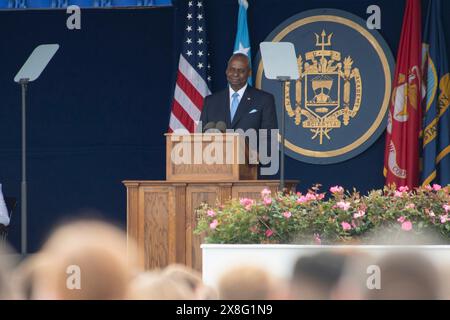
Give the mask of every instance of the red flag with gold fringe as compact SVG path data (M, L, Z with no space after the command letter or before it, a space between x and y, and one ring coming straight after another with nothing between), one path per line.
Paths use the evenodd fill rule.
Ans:
M411 189L419 185L419 138L421 127L421 25L421 5L420 0L406 0L406 5L401 35L400 45L398 51L393 89L390 106L386 138L384 166L384 174L386 178L386 186L395 183L397 187L406 186Z

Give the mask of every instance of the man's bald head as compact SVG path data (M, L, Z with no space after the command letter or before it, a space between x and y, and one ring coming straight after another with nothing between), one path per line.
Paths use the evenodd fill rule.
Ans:
M228 66L234 59L239 59L243 61L250 67L250 63L249 58L246 54L240 53L235 53L229 58L228 62Z
M242 53L237 53L232 55L228 62L228 65L226 71L226 76L229 84L232 89L237 92L238 90L242 88L246 85L247 81L251 74L251 69L249 60L248 56Z

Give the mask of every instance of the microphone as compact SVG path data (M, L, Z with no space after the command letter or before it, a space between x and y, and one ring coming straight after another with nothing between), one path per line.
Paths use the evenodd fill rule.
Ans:
M205 132L210 129L214 129L216 127L216 123L214 122L208 122L203 129L203 132Z
M225 133L227 128L226 123L223 121L218 121L216 124L215 128L219 130L221 133Z

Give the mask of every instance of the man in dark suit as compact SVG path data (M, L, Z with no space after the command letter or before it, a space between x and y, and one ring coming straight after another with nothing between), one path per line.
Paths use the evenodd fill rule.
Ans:
M272 138L276 139L276 136L272 137L271 130L278 128L274 95L252 87L246 82L251 74L251 70L248 57L244 54L238 53L232 56L229 60L226 72L226 76L229 84L228 88L224 90L206 97L200 119L203 127L207 126L211 123L216 123L222 120L226 125L226 129L231 129L236 130L241 129L245 131L252 129L256 130L256 145L253 145L247 138L246 140L252 150L256 151L259 156L259 163L261 170L261 175L267 176L275 174L278 170L278 153L276 148L278 145L278 141L272 141ZM262 144L267 147L260 153Z
M252 87L246 83L251 74L251 70L248 57L245 54L237 53L230 58L226 71L226 75L229 85L227 89L221 91L206 97L200 119L204 128L208 123L221 121L225 122L227 129L241 129L245 131L249 129L276 129L278 128L274 98L272 94L263 91Z

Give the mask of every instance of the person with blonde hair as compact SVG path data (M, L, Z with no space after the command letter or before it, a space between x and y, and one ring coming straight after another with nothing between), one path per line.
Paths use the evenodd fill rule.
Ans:
M127 244L126 235L116 227L102 222L94 221L79 221L62 226L54 232L41 250L39 258L32 262L27 271L30 276L28 283L31 289L30 298L35 299L69 299L98 300L121 299L125 298L129 281L136 270L134 247L131 242Z
M127 299L134 300L192 300L195 298L194 293L187 283L182 281L178 282L159 271L155 271L151 272L144 272L135 277L128 287Z
M167 267L163 270L163 274L167 277L174 280L174 281L184 283L192 292L195 297L200 300L210 300L217 299L217 293L211 288L205 285L202 280L200 273L184 265L178 264L172 264Z
M16 289L12 280L11 275L14 266L17 262L15 258L13 258L13 252L7 243L0 243L0 300L14 300L20 298L20 294Z
M267 300L274 299L277 294L274 280L269 273L259 267L253 266L242 266L231 269L223 274L219 281L218 287L219 295L219 299L228 300Z

